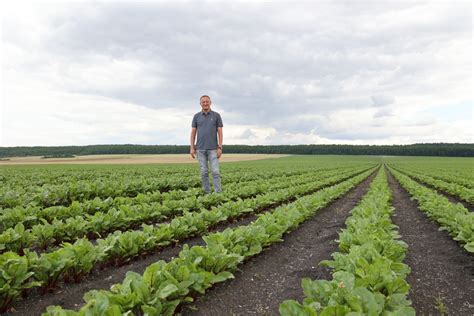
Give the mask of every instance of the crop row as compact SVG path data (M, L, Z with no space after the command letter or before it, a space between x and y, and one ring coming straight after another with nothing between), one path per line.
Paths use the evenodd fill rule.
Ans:
M37 188L32 192L26 191L23 194L21 188L11 188L8 191L4 190L0 196L0 207L7 208L23 205L31 204L45 207L59 205L68 205L75 201L82 201L98 197L102 198L120 196L135 196L139 193L145 192L162 191L166 191L172 189L185 189L191 187L196 187L200 185L200 180L197 176L189 177L172 177L168 176L166 177L147 179L135 179L125 178L120 181L116 181L112 182L100 180L92 181L87 180L83 181L71 182L66 185L45 185Z
M23 186L26 185L30 187L38 186L42 186L46 184L55 184L60 185L71 181L90 180L118 181L124 177L132 177L136 178L145 176L160 177L170 175L177 172L184 173L190 173L195 170L194 166L189 166L180 165L179 168L161 168L156 166L136 166L131 165L113 166L108 165L96 166L92 166L62 165L44 167L34 166L17 168L3 169L0 175L0 183L11 186L19 185Z
M20 166L5 166L0 168L0 196L3 188L9 188L13 190L19 189L22 193L33 194L37 187L55 185L66 185L73 182L84 181L117 182L122 182L127 179L153 179L171 176L178 174L184 177L194 176L198 174L198 170L195 164L181 164L165 165L156 164L152 165L80 165ZM357 159L323 156L313 158L307 156L303 157L291 157L260 161L226 164L221 165L223 180L228 176L236 179L239 174L244 175L250 173L258 174L277 173L281 174L286 173L292 174L296 171L305 172L329 165L334 168L366 166L373 163L373 159Z
M18 186L19 187L2 188L0 194L0 207L5 208L9 208L17 206L25 206L29 204L45 207L60 205L69 205L74 201L82 201L92 199L96 197L103 198L122 196L133 197L145 192L166 191L180 189L187 189L191 187L200 187L201 183L200 176L196 172L185 175L178 173L157 177L148 176L134 177L126 174L121 177L110 180L101 179L72 181L58 185L48 184L38 187L27 188ZM222 179L223 183L233 182L244 177L248 179L257 179L265 174L257 172L249 172L245 174L235 172L235 175L228 174Z
M437 170L433 170L427 171L415 170L418 172L423 173L423 174L439 180L444 181L462 186L470 189L474 189L474 178L468 176L468 169L466 172L454 174L449 172L444 172Z
M473 253L474 251L474 213L470 213L465 207L458 203L452 203L445 197L438 194L434 191L419 184L405 175L391 168L390 170L397 180L418 203L419 209L426 213L428 217L435 221L440 225L442 230L447 230L453 239L462 243L467 251Z
M193 297L204 292L215 283L221 282L233 277L232 273L236 270L238 265L245 260L262 252L264 248L274 243L282 241L283 234L292 230L330 202L342 195L369 175L372 170L335 185L321 190L311 195L299 198L294 202L277 208L272 212L262 214L251 224L208 235L203 238L207 246L194 246L190 249L186 244L180 253L179 257L168 262L160 261L149 266L142 275L132 272L128 272L123 282L112 286L110 291L102 290L93 290L84 295L86 303L78 312L63 309L58 306L50 306L44 315L120 315L124 314L173 315L179 304L193 301Z
M42 167L12 168L4 168L0 169L0 182L3 186L12 187L19 186L24 187L24 191L31 190L46 185L64 185L72 182L85 181L118 182L122 181L127 178L131 178L136 179L140 178L145 179L159 178L173 176L178 173L186 177L196 175L197 171L196 166L192 164L177 164L165 166L159 165L146 166L142 165L102 166L97 165L93 166L56 166L53 168ZM260 167L256 169L251 166L236 165L233 164L229 165L222 165L223 175L233 177L239 174L244 174L250 171L254 171L258 173L271 173L274 171L266 165ZM286 172L293 173L296 168L279 168L278 173ZM312 166L306 165L296 169L301 170ZM332 165L335 167L342 167L338 165Z
M159 203L165 204L170 201L182 200L192 198L197 198L202 196L202 190L197 188L191 188L185 191L180 189L163 192L157 191L144 194L140 193L134 197L109 197L105 199L101 199L97 197L92 200L78 201L74 201L68 206L53 206L45 208L38 206L15 207L15 208L2 210L0 217L0 232L13 227L21 222L25 228L29 228L37 224L44 223L43 219L50 224L54 220L60 220L79 216L84 217L100 212L108 211L113 208L117 208L129 206ZM262 182L269 179L282 179L294 177L301 173L277 175L270 174L263 175L257 179L250 177L251 179L230 183L225 186L226 191L232 191L239 187L258 181ZM202 198L204 205L212 205L216 196L210 195L205 198ZM319 172L327 172L323 170ZM205 202L209 199L209 203Z
M295 196L309 193L319 188L342 180L341 176L335 176L322 180L318 183L310 183L288 188L256 197L257 198L226 203L217 208L195 212L187 212L182 216L173 219L170 223L162 224L156 227L143 224L143 230L123 232L117 231L104 239L98 239L96 245L85 239L79 239L73 244L65 243L63 247L53 252L38 255L27 251L23 257L10 251L0 255L0 268L8 272L0 276L0 284L9 284L5 292L0 291L2 301L9 301L23 292L30 286L42 286L44 292L54 287L62 276L66 281L71 280L79 281L83 276L89 273L98 263L106 264L106 262L120 264L131 258L196 234L206 232L209 227L244 214L253 213L289 199ZM15 270L17 266L21 266L21 276L11 276L10 271ZM367 171L361 174L366 176L371 171Z
M409 171L405 169L396 168L392 166L392 168L410 177L420 181L426 184L430 185L439 190L450 194L456 196L462 200L474 206L474 189L471 189L453 182L448 182L428 176L418 172Z
M415 315L414 309L410 307L411 303L407 298L410 287L405 279L411 270L403 261L406 255L407 245L401 240L396 228L389 219L393 209L390 202L391 196L384 171L382 168L371 185L369 191L352 211L350 216L346 221L346 227L339 235L339 251L332 254L333 260L322 261L321 264L328 266L332 269L332 280L314 280L307 278L302 279L302 286L305 297L302 305L294 300L287 300L280 304L280 314L284 316L321 315Z
M141 223L154 223L182 213L188 211L195 211L241 198L245 199L269 191L273 191L278 189L311 181L334 175L350 175L353 171L343 173L337 170L331 172L301 175L293 177L286 177L284 182L280 177L269 180L260 180L248 183L246 185L236 184L225 190L225 193L200 196L192 196L175 200L167 200L148 204L144 203L129 205L121 205L117 208L111 208L107 213L98 212L92 215L70 217L65 220L53 220L51 224L45 221L41 224L34 225L31 229L25 229L23 224L17 224L15 228L8 229L0 235L0 252L13 251L22 254L25 249L32 247L43 249L56 245L62 242L69 242L85 236L89 238L98 238L117 229L122 230L130 229Z
M401 163L397 160L390 164L390 166L399 170L404 170L418 173L440 180L460 185L470 189L474 189L474 177L471 165L467 162L455 164L451 167L451 162L447 167L446 162L444 164L428 163L424 159L422 163Z

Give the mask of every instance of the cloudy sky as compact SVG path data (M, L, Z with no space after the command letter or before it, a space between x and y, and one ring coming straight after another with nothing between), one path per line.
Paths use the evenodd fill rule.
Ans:
M199 95L210 94L214 110L220 112L224 122L224 144L404 144L424 142L474 142L472 39L473 9L471 1L362 1L263 2L199 1L140 2L94 1L24 2L2 3L2 71L0 121L0 146L114 144L188 144L192 115L200 110Z

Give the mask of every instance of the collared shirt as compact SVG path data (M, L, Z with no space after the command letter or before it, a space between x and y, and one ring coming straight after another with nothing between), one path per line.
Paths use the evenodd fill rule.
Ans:
M197 129L197 135L196 150L212 150L217 149L218 144L217 141L217 131L218 127L223 127L223 123L220 114L211 110L208 113L201 111L195 114L192 121L192 127Z

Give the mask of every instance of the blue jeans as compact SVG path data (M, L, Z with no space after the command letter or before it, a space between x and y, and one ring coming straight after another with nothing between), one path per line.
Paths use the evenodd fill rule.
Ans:
M217 156L217 150L197 150L197 158L199 162L203 189L206 194L210 193L210 184L208 172L208 161L210 164L212 174L214 189L215 192L222 192L221 182L220 178L219 167L219 162Z

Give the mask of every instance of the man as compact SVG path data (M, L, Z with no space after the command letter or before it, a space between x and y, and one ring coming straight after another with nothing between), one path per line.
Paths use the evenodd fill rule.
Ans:
M222 129L223 125L220 114L211 110L211 100L209 96L203 95L200 99L201 111L195 114L192 121L192 127L190 141L190 153L193 159L197 156L199 163L203 189L206 195L210 193L210 184L208 172L208 161L211 167L214 189L215 192L222 192L218 159L222 156L223 133ZM197 141L195 146L196 135L197 133Z

